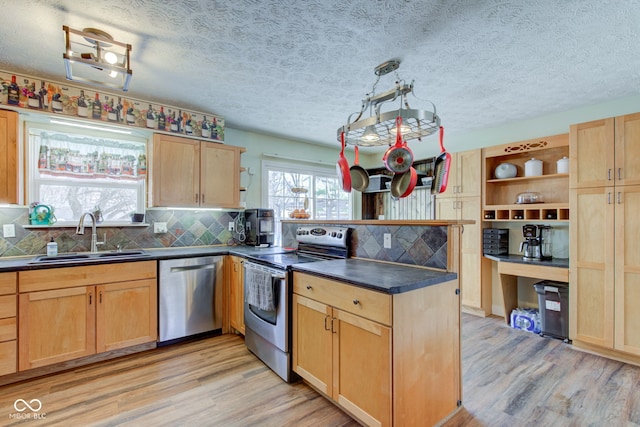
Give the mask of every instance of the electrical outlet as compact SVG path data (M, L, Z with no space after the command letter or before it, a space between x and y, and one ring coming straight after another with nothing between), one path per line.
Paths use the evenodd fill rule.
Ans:
M231 220L228 224L228 229L230 232L234 232L235 230L235 223L232 221Z
M167 223L165 222L154 222L154 233L167 233Z
M6 238L10 238L15 237L15 225L13 224L3 224L3 237Z
M384 233L383 238L384 236L384 244L383 242L384 248L389 249L391 248L391 234L389 233Z

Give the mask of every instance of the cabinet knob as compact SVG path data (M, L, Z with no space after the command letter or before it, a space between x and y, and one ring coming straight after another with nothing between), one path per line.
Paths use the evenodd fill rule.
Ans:
M195 195L195 202L198 203L199 201L199 195L197 192Z
M354 305L356 305L360 304L360 301L358 299L354 299L353 302Z
M205 203L205 197L204 192L201 196L201 203Z
M327 320L328 322L328 318L329 320L331 316L327 315L326 316L324 320L324 327L326 331L330 331L331 329L328 325Z
M307 285L306 288L307 290L311 290L312 288L312 286L311 285Z

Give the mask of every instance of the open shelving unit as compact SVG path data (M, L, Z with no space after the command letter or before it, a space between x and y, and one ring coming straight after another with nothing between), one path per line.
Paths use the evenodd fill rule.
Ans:
M549 137L517 142L484 149L484 180L483 203L483 220L491 222L498 221L569 221L569 173L556 174L556 162L565 156L569 157L569 134L562 134ZM517 170L517 177L499 179L494 176L494 171L498 165L506 162L514 164ZM533 158L543 161L543 174L539 176L524 176L525 162ZM515 203L519 194L528 191L540 193L543 203L521 204Z

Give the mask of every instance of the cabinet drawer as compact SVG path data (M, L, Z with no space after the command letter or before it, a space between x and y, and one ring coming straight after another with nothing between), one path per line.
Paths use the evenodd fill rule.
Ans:
M0 319L11 317L16 317L16 294L12 295L0 296Z
M0 273L0 295L15 294L16 292L17 272L7 272L5 273Z
M0 342L0 375L4 375L14 373L17 371L17 357L16 341Z
M387 294L303 273L294 272L294 282L293 289L295 293L335 307L350 313L355 314L386 325L391 326L392 296Z
M0 319L0 342L3 342L11 340L15 340L17 337L17 328L16 317L11 317L13 318Z
M19 288L20 293L68 288L126 281L156 278L157 261L142 261L112 264L106 263L97 265L23 271L19 272L20 283Z

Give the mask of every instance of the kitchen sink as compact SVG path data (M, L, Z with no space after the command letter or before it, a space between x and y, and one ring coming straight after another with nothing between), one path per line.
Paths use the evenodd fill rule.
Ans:
M131 250L127 251L115 251L96 253L84 253L80 254L76 253L69 253L52 256L41 255L37 256L30 261L30 263L35 264L44 263L49 264L69 262L98 260L119 259L129 257L148 256L148 253L142 250Z
M145 251L141 250L131 250L129 251L119 251L121 252L116 251L100 253L96 255L98 258L111 257L120 257L133 256L148 255Z
M37 256L30 262L34 263L54 263L68 261L74 261L78 260L87 259L91 257L87 254L67 253L69 254L64 254L60 255L52 256L43 255Z

